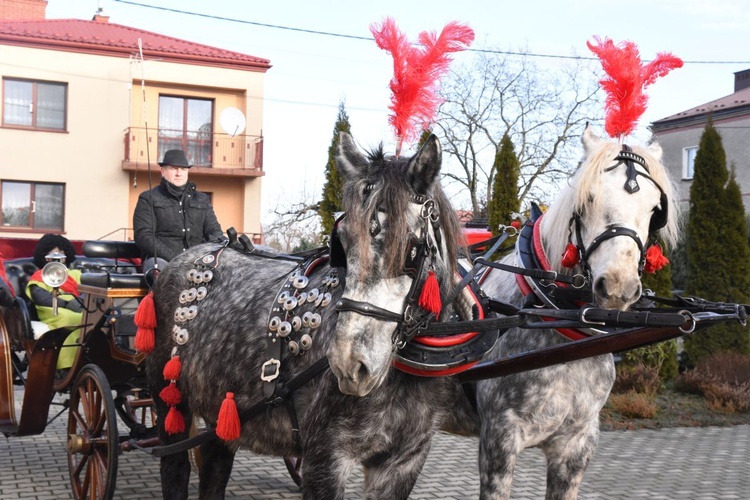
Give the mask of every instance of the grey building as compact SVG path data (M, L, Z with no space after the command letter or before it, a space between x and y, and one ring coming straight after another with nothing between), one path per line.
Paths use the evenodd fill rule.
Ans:
M663 148L665 164L670 171L672 178L677 181L681 201L686 204L689 199L693 176L693 163L708 117L712 116L714 125L721 136L726 155L728 169L734 166L742 194L746 212L750 212L750 68L736 73L734 93L707 103L699 105L682 112L660 119L651 124L652 133Z

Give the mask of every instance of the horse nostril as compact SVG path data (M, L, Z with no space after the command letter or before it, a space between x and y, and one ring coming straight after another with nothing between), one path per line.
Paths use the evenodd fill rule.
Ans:
M638 282L633 293L628 297L624 296L622 297L624 302L628 303L632 303L637 301L640 297L642 292L642 286L640 282Z
M359 367L354 373L353 371L354 379L357 382L367 380L369 375L369 371L367 367L364 363L359 363Z
M609 295L607 291L604 277L600 277L596 279L593 287L594 294L602 298L607 298Z

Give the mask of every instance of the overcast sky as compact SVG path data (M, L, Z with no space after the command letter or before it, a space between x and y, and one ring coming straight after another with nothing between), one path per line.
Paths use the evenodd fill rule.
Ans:
M303 192L319 194L339 102L344 100L355 137L364 148L383 142L392 149L393 133L387 122L392 59L371 41L351 37L371 38L368 26L390 16L411 41L423 30L438 31L449 21L459 21L472 27L476 34L475 48L485 47L543 55L592 57L585 44L596 35L619 41L630 40L636 43L644 60L650 59L658 52L668 51L682 58L687 64L648 87L649 107L639 124L638 137L646 137L648 123L733 93L733 72L749 69L750 0L631 0L627 2L604 0L528 0L524 1L392 0L364 1L286 0L48 0L47 17L90 19L101 5L112 22L270 59L273 67L267 72L264 111L264 170L262 208L265 214L285 199L299 198ZM552 71L566 62L563 58L535 57L533 62ZM456 63L468 62L471 52L456 56ZM148 5L187 12L191 14L152 9Z

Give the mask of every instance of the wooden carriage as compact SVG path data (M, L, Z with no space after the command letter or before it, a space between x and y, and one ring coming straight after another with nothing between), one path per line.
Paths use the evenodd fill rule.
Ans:
M79 288L84 299L83 324L35 333L35 308L24 295L25 283L36 268L26 259L6 262L6 268L17 295L11 307L3 307L0 316L0 430L6 437L35 435L43 433L47 424L68 409L67 442L69 472L74 498L109 499L114 495L119 452L137 447L154 446L158 440L145 377L141 364L146 355L132 349L136 329L133 320L139 301L149 292L138 264L140 255L134 243L117 241L87 241L83 246L84 255L75 262L83 271ZM56 372L57 359L62 348L72 348L77 350L72 368L64 373ZM78 344L74 347L61 347L67 336L79 327L81 331ZM16 387L24 387L20 416L16 416L15 395ZM119 436L117 415L129 430L128 436ZM50 417L52 406L62 408ZM56 401L54 395L62 393L62 401Z

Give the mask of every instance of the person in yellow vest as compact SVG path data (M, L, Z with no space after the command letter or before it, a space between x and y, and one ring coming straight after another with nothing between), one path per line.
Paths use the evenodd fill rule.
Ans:
M68 279L58 288L57 309L57 316L53 310L53 288L44 283L42 279L42 267L51 260L46 256L56 253L65 255L60 261L68 267L75 259L75 250L71 242L65 237L55 234L45 234L37 244L34 255L34 264L39 268L31 277L26 288L26 293L35 305L39 320L46 324L52 329L65 326L81 325L82 321L82 302L78 288L81 277L81 270L68 269ZM75 330L66 339L60 352L57 364L57 370L69 369L73 364L77 349L63 346L70 345L75 345L80 335L80 330Z

